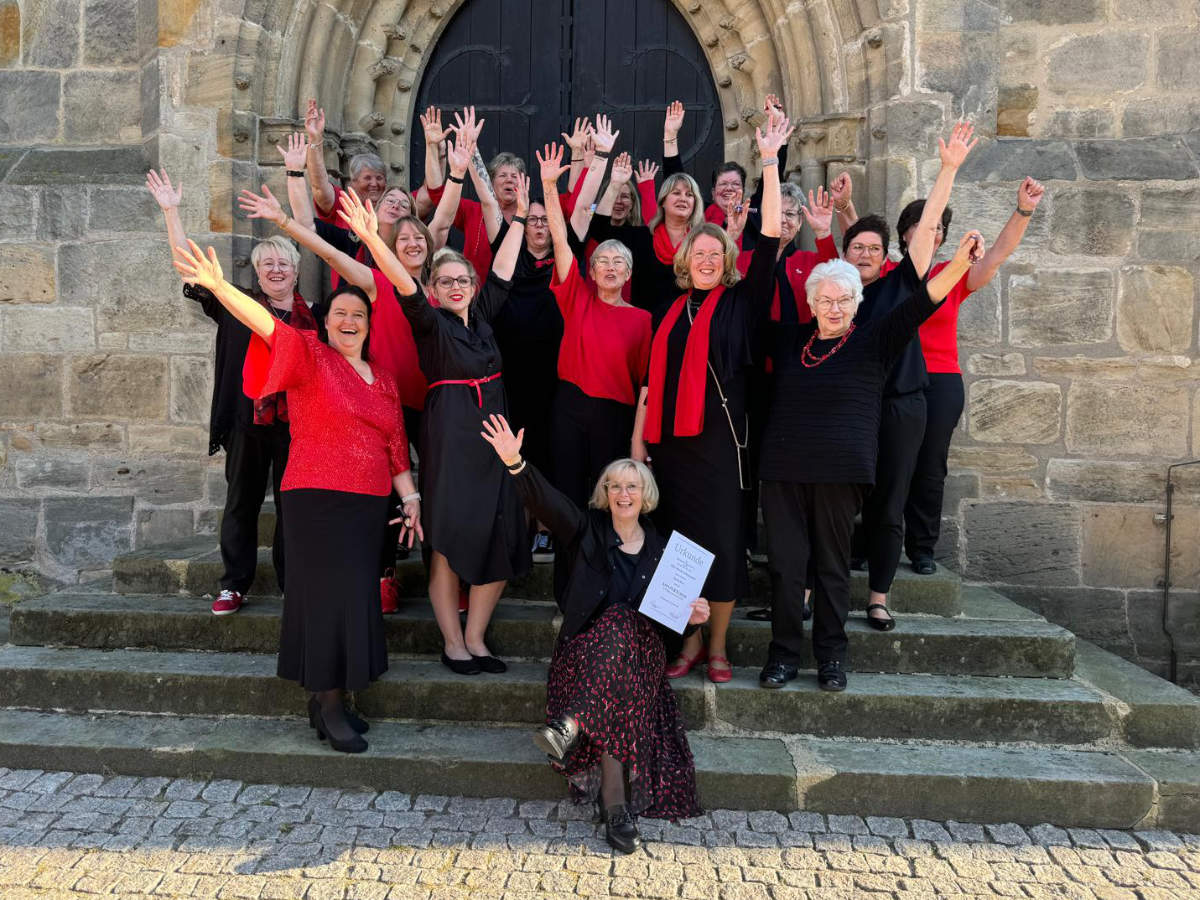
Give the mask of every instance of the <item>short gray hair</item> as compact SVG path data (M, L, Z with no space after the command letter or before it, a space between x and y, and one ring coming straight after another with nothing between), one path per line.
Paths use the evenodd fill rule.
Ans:
M348 170L350 179L354 181L365 168L386 176L386 167L381 157L374 153L361 153L352 157L349 163Z
M781 199L793 199L799 207L804 205L805 197L803 189L798 185L790 181L785 181L780 186Z
M614 253L624 260L627 272L632 272L633 264L633 259L631 251L625 244L616 239L607 239L598 245L593 252L591 259L594 260L597 254L606 253ZM593 267L589 262L589 268Z
M805 283L806 298L811 311L815 314L816 310L814 296L821 284L830 280L843 290L852 295L856 312L863 297L863 288L860 273L856 267L843 259L835 259L817 265L811 272Z
M298 270L301 258L300 253L295 244L289 239L281 235L273 235L259 241L251 251L251 261L252 267L256 268L263 255L269 250L274 250L289 261L294 269Z
M494 179L497 171L504 166L512 166L521 174L526 174L526 165L524 160L515 154L507 151L502 151L492 158L487 167L489 177Z

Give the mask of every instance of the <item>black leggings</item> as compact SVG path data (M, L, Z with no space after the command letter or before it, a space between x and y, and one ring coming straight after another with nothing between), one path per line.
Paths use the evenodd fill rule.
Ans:
M258 520L270 476L275 500L276 523L272 549L274 566L281 593L285 584L283 523L284 514L281 484L289 455L290 433L288 424L284 422L270 425L248 425L236 427L227 438L225 469L227 493L223 511L219 546L224 568L220 588L245 593L254 581L257 566Z
M612 400L589 396L573 383L559 380L555 395L550 440L553 462L551 482L580 507L586 507L600 473L613 460L629 456L635 407Z
M930 385L925 389L926 407L926 423L923 441L919 451L904 510L905 532L905 549L910 560L933 556L940 532L945 481L948 470L948 451L951 440L964 408L964 389L962 376L958 373L930 373Z

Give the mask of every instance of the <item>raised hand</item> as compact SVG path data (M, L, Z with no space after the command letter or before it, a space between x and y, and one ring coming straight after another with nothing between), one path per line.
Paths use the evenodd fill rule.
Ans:
M809 190L808 205L801 205L801 211L808 224L819 238L827 237L831 232L834 209L832 196L819 186L814 197L813 190Z
M960 121L954 125L949 143L939 137L938 144L940 157L943 167L957 169L963 162L968 154L978 142L978 138L972 139L974 127L970 122Z
M957 262L971 265L982 259L986 248L984 238L978 230L969 230L961 239L954 258Z
M516 215L523 217L527 216L530 205L530 178L526 175L519 175L517 179L517 184Z
M250 218L265 219L280 225L286 222L287 218L282 209L281 205L271 192L267 184L262 184L262 196L243 188L238 198L239 208Z
M611 152L620 133L619 131L613 131L611 120L603 114L597 114L596 119L596 127L592 136L594 147L597 152L607 153Z
M353 188L349 188L339 196L341 207L338 212L340 217L354 232L361 240L365 240L376 235L378 230L378 220L371 201L367 200L365 206Z
M852 198L853 184L849 172L844 171L835 177L829 188L829 192L835 209L844 209Z
M777 119L769 119L764 130L763 128L756 129L755 134L761 156L765 159L777 156L779 150L791 135L794 129L787 117L783 116Z
M688 625L698 625L703 624L708 620L710 612L710 608L708 603L705 598L700 597L692 601L691 606L692 611L688 620Z
M582 162L584 169L589 168L594 160L596 149L594 138L594 133L590 132L585 138Z
M206 256L195 242L189 239L186 247L173 247L174 260L173 264L184 280L214 292L226 282L214 248L209 245Z
M684 121L685 113L684 105L679 101L674 101L667 108L664 123L664 142L668 142L676 139Z
M1035 210L1045 193L1044 185L1030 177L1026 177L1018 189L1017 204L1018 209L1029 214Z
M147 173L146 186L161 209L165 211L179 207L182 195L182 186L175 188L164 168L157 172L152 169Z
M516 464L521 456L520 452L523 443L524 431L523 427L514 435L505 417L501 415L491 414L488 419L483 421L481 435L493 448L503 463L507 466Z
M467 171L474 152L474 145L469 143L460 135L459 141L447 140L447 158L450 174L457 178L463 178Z
M571 158L582 157L586 139L593 129L587 117L576 117L574 127L570 135L565 132L560 133L571 153Z
M443 128L441 110L432 105L419 117L423 130L425 143L437 145L447 138L447 129Z
M309 98L305 116L305 130L310 144L317 147L322 147L325 127L325 113L323 108L318 107L315 99Z
M564 150L563 146L555 143L545 144L543 150L535 153L537 159L540 165L541 181L544 186L556 185L559 178L563 173L569 170L570 166L562 164Z
M659 165L648 159L638 162L635 178L638 184L648 181L653 182L659 170Z
M731 198L724 208L726 218L725 229L730 238L736 243L744 231L749 211L749 204L744 203L740 191L735 197Z
M785 116L785 112L781 102L777 96L773 93L767 95L764 102L764 113L769 121L775 120Z
M276 145L283 159L286 170L300 171L304 170L310 145L306 136L298 133L290 133L288 137L286 147L281 144Z
M621 185L629 182L633 175L633 170L631 156L626 152L624 152L613 160L610 178L610 183L616 185Z
M481 119L476 120L475 108L471 106L463 109L462 113L455 112L455 121L454 130L458 133L460 140L466 139L473 145L477 145L478 138L482 130L485 120Z

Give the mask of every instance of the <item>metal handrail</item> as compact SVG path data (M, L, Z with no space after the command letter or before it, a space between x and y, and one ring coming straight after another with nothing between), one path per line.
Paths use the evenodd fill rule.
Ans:
M1200 465L1200 458L1167 466L1166 493L1164 568L1162 608L1161 613L1163 631L1167 637L1169 648L1169 680L1173 683L1178 683L1177 672L1177 655L1174 636L1169 626L1168 619L1171 582L1171 546L1173 511L1173 495L1175 488L1172 478L1173 471L1178 468Z

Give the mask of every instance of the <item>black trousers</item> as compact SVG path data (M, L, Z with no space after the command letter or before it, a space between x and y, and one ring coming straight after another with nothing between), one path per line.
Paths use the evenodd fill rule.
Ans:
M612 460L629 457L635 407L609 399L590 397L573 383L559 380L554 400L550 439L552 459L551 482L579 506L585 508L601 472Z
M933 556L940 532L945 481L948 471L948 452L952 436L962 414L965 401L963 379L960 373L930 373L930 386L925 390L926 408L926 423L923 442L920 447L904 510L905 532L905 550L910 560Z
M850 603L850 549L855 517L862 506L864 486L855 484L807 484L772 481L761 482L761 495L767 538L772 594L772 636L768 656L769 661L799 666L802 660L804 595L811 565L814 581L812 643L816 662L831 660L847 661L845 625Z
M926 411L924 391L883 398L875 483L863 503L861 532L855 536L855 555L866 558L869 568L869 586L872 591L886 593L890 590L900 559L903 544L904 508L925 429Z
M281 593L284 588L284 515L281 486L290 448L290 431L286 422L272 425L251 425L235 428L230 434L226 449L225 469L227 492L220 533L220 549L224 570L220 583L220 588L245 593L253 583L257 566L258 520L270 475L276 507L276 520L272 550L273 563Z

